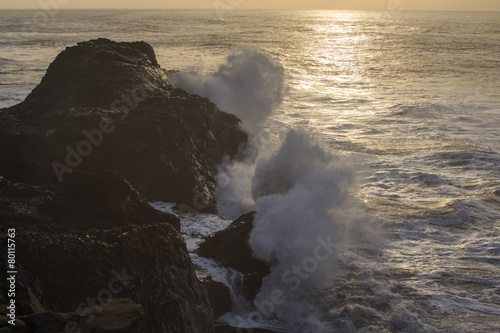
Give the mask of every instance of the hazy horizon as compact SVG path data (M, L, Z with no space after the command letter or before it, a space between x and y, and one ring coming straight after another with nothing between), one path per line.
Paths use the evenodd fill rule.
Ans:
M397 0L312 0L308 1L288 0L213 0L187 0L183 1L163 0L145 0L140 2L129 0L120 1L116 0L5 0L0 3L0 9L44 9L48 10L59 9L218 9L273 9L326 10L398 10L463 11L500 11L500 1L484 0Z
M75 8L61 8L57 10L73 10L77 11L84 10L129 10L138 11L142 10L147 11L161 10L163 11L202 10L210 10L214 8L184 8L180 7L176 8L146 8L124 7L121 8L113 7L92 8L84 7ZM384 11L383 9L347 9L343 8L323 9L307 9L285 8L235 8L231 10L253 10L257 11L274 10L278 11L282 10L299 11L375 11ZM500 12L500 10L472 10L450 9L394 9L394 11L404 11L413 12L411 11L420 12L475 12ZM26 11L35 11L41 8L6 8L0 7L0 11L15 11L19 10ZM392 11L387 9L385 11Z

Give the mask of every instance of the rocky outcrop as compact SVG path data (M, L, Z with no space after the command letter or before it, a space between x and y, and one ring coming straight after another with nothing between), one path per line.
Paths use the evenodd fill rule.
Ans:
M266 262L255 258L249 243L250 234L253 228L253 221L255 216L255 212L251 212L243 215L232 223L225 229L209 236L197 249L197 253L201 256L214 259L221 263L223 266L232 268L244 274L243 291L247 299L253 300L262 284L262 279L270 273L270 265Z
M80 231L94 229L106 229L130 224L141 225L153 223L169 223L179 231L180 223L177 217L159 212L150 206L145 200L122 176L115 172L106 172L102 174L75 172L69 175L64 183L57 187L49 185L36 186L12 182L0 176L0 222L2 226L16 225L26 231L48 231L52 228L61 228L65 230Z
M101 333L108 332L137 333L144 332L146 325L146 317L143 307L129 299L116 298L106 299L102 304L77 307L76 312L64 313L56 313L46 310L42 303L45 298L40 281L29 273L18 267L16 276L15 289L15 320L11 317L12 313L5 305L11 302L6 297L12 287L6 278L5 272L1 271L0 291L0 333L23 332L51 333L56 332L74 332Z
M40 315L33 318L41 318L46 308L55 313L76 313L81 316L81 309L98 306L94 313L87 313L87 319L99 313L101 326L124 321L134 329L115 332L167 332L210 332L213 328L213 312L205 290L198 281L184 241L177 230L179 222L177 217L156 211L118 174L111 172L100 174L73 173L63 187L55 188L51 185L37 186L14 183L5 179L0 179L0 211L1 231L4 235L8 228L16 228L16 243L20 244L16 250L17 261L28 273L19 273L19 299L24 299L23 306L19 305L18 309L27 309L17 315ZM126 298L137 304L128 319L120 319L128 313L123 307L114 310L105 318L106 312L101 311L108 299ZM51 314L49 328L67 319ZM24 321L29 328L39 321ZM144 314L138 317L139 305L144 308ZM3 237L0 243L3 248L8 248ZM109 332L103 329L94 332Z
M183 204L188 207L203 211L215 212L215 167L225 155L235 156L241 143L246 142L246 134L240 130L238 118L221 111L207 99L174 88L169 82L164 70L160 69L151 46L144 42L126 43L116 43L103 38L78 44L63 51L49 67L44 78L23 103L0 111L0 175L14 181L38 185L48 183L57 184L67 181L68 175L76 170L94 172L115 171L123 175L136 190L147 198Z
M52 63L42 81L21 104L0 111L0 246L6 249L6 230L16 228L16 258L22 277L18 274L19 307L17 332L55 332L69 324L77 323L82 332L213 332L214 313L207 292L197 278L184 241L179 233L180 223L177 217L156 211L145 200L159 200L178 203L180 209L216 212L215 185L216 166L226 156L233 157L247 138L236 117L221 111L208 100L173 87L157 62L152 47L145 42L117 43L104 39L97 39L67 48ZM0 316L6 303L5 288L0 283L3 296L0 300ZM207 287L222 296L220 285L209 283ZM0 332L14 329L0 324ZM218 311L227 311L227 307L213 306Z

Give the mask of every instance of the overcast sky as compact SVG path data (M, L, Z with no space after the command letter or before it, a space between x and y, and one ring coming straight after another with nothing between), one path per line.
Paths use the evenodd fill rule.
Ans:
M0 0L0 8L43 8L44 4L50 8L55 4L63 8L185 8L213 8L217 6L226 5L236 8L266 8L289 9L350 9L373 10L401 9L412 10L467 10L500 11L500 0Z

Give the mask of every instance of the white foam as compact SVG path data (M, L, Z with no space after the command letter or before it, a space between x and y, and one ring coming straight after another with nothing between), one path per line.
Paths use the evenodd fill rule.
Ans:
M197 276L202 277L211 276L214 281L222 283L229 289L233 307L233 312L239 312L244 313L248 312L251 306L247 300L243 297L242 289L243 274L235 270L221 266L216 262L214 260L198 256L197 254L191 253L191 258L197 269Z
M152 207L162 212L176 215L180 219L181 225L181 232L187 244L188 251L192 252L196 250L198 246L203 240L203 238L216 232L225 229L232 221L213 214L198 214L184 213L174 210L175 203L157 201L155 202L148 202Z
M176 204L175 203L171 203L159 201L154 201L156 202L149 202L149 205L158 210L165 213L174 214L173 208Z

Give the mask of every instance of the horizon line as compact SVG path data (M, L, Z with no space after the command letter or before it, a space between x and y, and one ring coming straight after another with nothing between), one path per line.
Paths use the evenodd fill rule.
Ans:
M384 9L336 9L301 9L279 8L234 8L227 11L261 10L301 11L373 11L384 12L382 11L399 12L425 11L432 12L500 12L500 10L481 10L467 9L469 10L461 9L400 9L396 10ZM214 7L194 8L177 7L175 8L134 8L136 7L129 8L125 7L121 8L114 7L110 8L58 8L57 11L82 10L194 10L214 10ZM0 8L0 10L44 10L43 8L37 7L29 8Z

